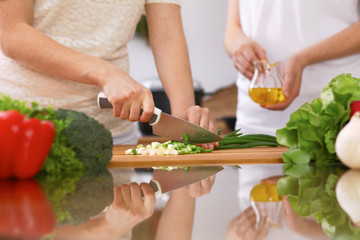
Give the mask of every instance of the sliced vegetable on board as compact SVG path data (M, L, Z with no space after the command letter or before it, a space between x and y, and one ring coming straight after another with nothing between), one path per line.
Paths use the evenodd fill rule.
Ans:
M175 141L169 140L171 141L163 142L165 143L153 142L145 146L141 144L139 145L134 149L129 149L125 151L125 154L136 155L174 155L193 154L209 152L213 152L212 151L211 149L205 149L201 147L192 144Z
M227 149L248 148L260 146L263 146L276 147L280 145L277 142L276 137L270 135L262 134L250 134L244 135L240 132L241 130L242 129L238 129L229 134L224 137L222 141L219 142L219 146L214 148L216 149L214 150Z
M146 146L140 144L134 149L127 149L124 154L135 155L176 155L188 154L207 153L213 151L210 149L205 149L196 145L185 142L184 143L176 141L171 140L164 143L154 142ZM277 142L276 137L270 135L262 134L252 134L242 135L240 128L227 135L219 142L219 146L214 148L216 150L225 149L248 148L260 146L265 146L276 147L280 145ZM186 134L185 134L183 139L187 139Z

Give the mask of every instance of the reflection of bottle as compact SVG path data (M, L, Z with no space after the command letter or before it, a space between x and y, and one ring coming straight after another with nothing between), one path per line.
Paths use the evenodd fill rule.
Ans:
M267 105L280 103L285 101L285 97L282 90L283 83L283 79L281 73L281 62L276 62L271 64L264 60L260 61L255 61L254 63L255 71L249 87L249 96L253 101L262 105Z
M284 208L282 200L283 200L283 196L277 193L276 184L265 183L261 183L254 186L250 194L251 205L256 215L256 220L258 224L262 219L266 219L266 222L272 227L276 227L280 228L284 225L282 220Z

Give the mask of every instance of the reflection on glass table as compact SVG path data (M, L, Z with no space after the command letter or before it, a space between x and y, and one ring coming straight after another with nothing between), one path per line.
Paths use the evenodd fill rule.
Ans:
M349 216L349 212L345 212L355 203L357 206L360 201L358 193L360 189L358 187L360 182L356 182L355 178L345 184L349 187L348 190L339 191L340 183L344 181L339 181L343 176L348 175L348 171L354 171L346 169L343 165L333 165L319 166L299 164L294 165L285 165L284 168L285 177L280 179L277 187L280 194L288 195L287 199L293 211L300 216L305 217L311 217L315 219L317 223L321 225L322 230L330 239L344 239L348 240L355 239L360 239L360 228L356 227ZM341 200L339 200L345 197L350 199L340 206ZM357 193L352 195L352 199L349 198L351 192ZM297 229L303 229L301 224ZM359 217L360 215L354 212Z
M239 169L229 166L217 175L199 183L168 193L156 200L151 187L147 184L152 177L152 169L109 169L96 176L80 176L75 173L60 178L53 176L40 176L30 181L0 181L0 239L39 239L43 235L45 239L126 239L143 240L164 239L225 240L238 239L295 239L360 239L360 229L357 225L360 217L358 209L360 187L360 172L348 169L338 165L322 167L304 164L300 165L264 165L244 165ZM140 196L143 190L144 197Z
M262 179L252 187L249 198L250 200L250 205L236 217L231 221L227 229L226 236L226 240L241 240L284 239L329 239L322 230L320 225L312 218L307 218L301 217L293 211L291 206L286 197L278 193L277 188L277 182L284 176L273 176Z
M240 211L228 224L226 232L226 240L255 239L290 239L294 240L301 239L329 239L322 231L320 226L314 219L308 218L303 218L294 213L285 196L278 193L277 188L277 181L283 177L283 164L276 165L244 165L238 172L238 198ZM321 236L316 237L316 232L309 233L307 237L301 232L308 233L310 229L296 229L300 226L304 226L303 223L310 223L311 226L316 226L317 231Z
M54 178L47 176L40 176L37 180L25 181L0 181L0 237L7 239L38 239L42 237L46 239L131 239L131 228L153 215L156 201L153 188L147 183L131 182L135 174L132 169L110 169L111 173L107 170L96 176L81 176L72 175L68 177ZM215 175L187 186L174 190L167 201L157 224L155 239L191 239L195 206L195 199L209 193L215 181ZM143 175L152 175L147 170Z

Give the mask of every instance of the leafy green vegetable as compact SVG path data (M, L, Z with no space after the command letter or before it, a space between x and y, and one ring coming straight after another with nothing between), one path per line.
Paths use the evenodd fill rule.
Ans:
M284 170L285 177L278 180L277 187L278 193L287 196L293 210L299 215L303 217L314 217L318 223L320 223L325 233L332 239L342 239L351 240L360 239L360 229L355 227L351 224L351 220L348 216L342 209L338 203L336 197L335 189L337 181L346 170L343 165L323 166L317 166L313 164L284 164Z
M310 102L303 104L298 110L291 114L290 119L285 128L277 129L276 136L277 142L282 145L290 148L283 156L284 161L290 163L306 163L316 160L316 164L324 164L338 161L335 151L335 142L337 134L344 125L349 119L351 109L350 104L352 101L360 99L360 79L352 77L351 74L342 74L335 77L322 91L319 97Z
M62 120L56 118L56 114L51 106L44 108L40 107L38 103L34 102L30 104L24 101L20 101L15 99L12 99L8 96L4 94L0 94L0 111L4 111L14 109L30 117L34 117L38 118L42 120L51 120L55 125L56 131L56 135L54 141L52 145L51 150L46 159L40 172L45 172L49 174L57 174L67 172L71 172L75 170L82 170L83 166L82 162L75 156L75 152L72 147L66 144L66 137L62 133L67 127L67 123Z
M60 109L56 111L56 118L66 122L67 126L62 132L62 135L66 137L66 144L74 149L77 158L84 164L85 173L90 172L96 173L103 170L108 164L112 156L112 147L113 149L112 137L110 131L104 127L101 123L81 112L64 109Z
M15 109L22 113L30 117L36 117L42 120L51 120L55 125L56 131L56 135L50 151L40 171L49 174L65 174L68 172L80 171L81 172L85 171L85 174L91 173L95 174L102 171L106 167L112 156L112 137L110 131L105 128L101 123L81 112L70 110L60 109L55 111L51 106L44 108L40 107L38 103L34 102L30 104L24 101L13 99L3 94L0 94L0 111Z

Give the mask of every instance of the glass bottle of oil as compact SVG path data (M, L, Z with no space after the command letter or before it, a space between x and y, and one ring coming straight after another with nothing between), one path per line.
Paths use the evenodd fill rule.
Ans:
M285 97L282 90L283 82L283 78L281 72L281 62L276 62L271 64L264 60L260 61L255 61L254 63L255 71L249 87L249 95L252 100L257 103L261 105L268 105L280 103L285 101Z
M254 186L251 191L250 196L250 203L253 210L256 216L256 222L258 226L264 219L268 227L282 228L284 223L283 219L284 209L283 201L284 197L277 192L277 188L276 184L268 183L261 183Z

